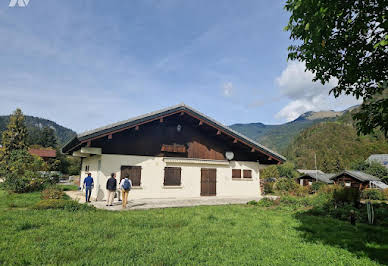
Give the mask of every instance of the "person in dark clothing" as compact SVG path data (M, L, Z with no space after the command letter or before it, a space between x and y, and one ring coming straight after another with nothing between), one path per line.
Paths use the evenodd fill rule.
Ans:
M94 183L94 181L92 177L91 178L91 173L88 173L88 175L84 180L83 186L86 190L85 189L86 195L85 193L86 202L90 202L90 199L92 190Z
M110 178L108 179L106 184L106 188L108 192L107 197L107 202L106 206L113 206L113 202L115 193L117 188L116 174L114 173L112 173Z

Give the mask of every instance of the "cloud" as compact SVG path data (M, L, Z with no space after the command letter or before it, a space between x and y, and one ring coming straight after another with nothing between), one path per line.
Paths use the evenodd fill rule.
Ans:
M224 83L222 87L224 96L229 97L232 95L233 88L233 84L230 82L226 82L228 83Z
M328 94L330 90L338 84L337 79L333 79L323 85L319 82L313 82L314 75L311 71L306 71L305 63L294 61L288 63L287 67L282 72L280 76L275 79L275 83L279 87L282 94L291 100L291 101L274 116L279 119L285 119L288 121L292 121L302 114L308 111L335 110L341 110L353 105L360 104L362 100L358 100L352 96L348 95L344 95L337 98Z

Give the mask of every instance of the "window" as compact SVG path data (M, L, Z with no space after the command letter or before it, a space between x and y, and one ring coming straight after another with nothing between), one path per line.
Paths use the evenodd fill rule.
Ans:
M250 170L243 170L243 178L250 178L251 180L252 176L252 171Z
M181 184L181 168L179 167L165 167L164 180L164 186L180 186Z
M85 172L88 172L89 170L89 165L86 165L85 168Z
M241 169L232 169L232 178L235 179L240 179L241 177Z
M312 184L312 182L310 181L308 183L310 187Z
M351 187L351 182L347 181L346 183L345 181L345 187Z
M128 174L128 176L132 183L132 186L141 186L141 166L121 166L121 178L125 178Z

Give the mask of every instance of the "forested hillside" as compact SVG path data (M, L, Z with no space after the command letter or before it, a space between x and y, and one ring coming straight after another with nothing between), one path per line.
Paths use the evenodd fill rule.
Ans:
M36 138L40 135L41 131L46 127L52 128L53 129L59 145L66 143L69 139L75 136L77 134L72 130L61 126L54 122L49 120L31 116L25 116L25 122L28 130L29 140L30 142L34 143ZM0 144L1 142L2 133L6 128L9 122L9 116L0 116Z
M266 125L261 123L241 124L236 124L229 126L233 129L247 136L263 145L276 151L280 153L284 153L286 149L295 137L304 129L311 127L311 126L324 121L335 121L336 117L346 112L325 111L327 112L308 112L302 115L294 121L283 124L277 125Z
M346 114L339 118L337 122L330 122L320 123L302 131L291 144L286 151L287 158L295 163L298 168L309 169L315 169L314 160L314 153L317 157L317 165L319 169L325 172L336 172L346 168L350 168L351 164L357 161L367 159L371 154L388 153L388 141L384 137L382 133L378 132L372 135L362 136L358 136L356 130L350 123L351 119L350 114Z

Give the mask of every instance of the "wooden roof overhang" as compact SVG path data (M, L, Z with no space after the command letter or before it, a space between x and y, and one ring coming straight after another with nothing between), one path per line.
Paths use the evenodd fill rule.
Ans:
M162 122L164 118L177 114L184 115L188 115L198 120L199 126L204 124L214 128L217 132L216 135L223 135L231 137L233 140L233 144L239 142L251 148L251 152L260 152L268 156L268 160L273 160L278 163L282 163L286 161L286 158L269 149L241 134L225 126L201 113L186 105L182 104L180 105L168 108L131 119L106 126L82 133L76 136L63 146L62 151L64 153L69 154L79 148L83 145L90 146L92 141L104 137L112 138L112 135L119 132L133 128L138 129L141 125L158 120Z

